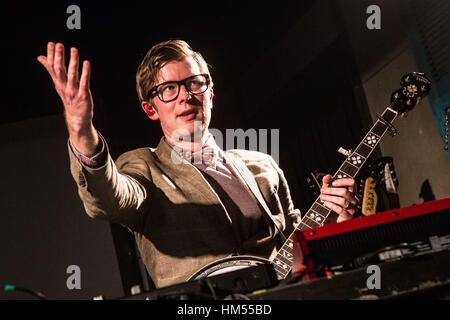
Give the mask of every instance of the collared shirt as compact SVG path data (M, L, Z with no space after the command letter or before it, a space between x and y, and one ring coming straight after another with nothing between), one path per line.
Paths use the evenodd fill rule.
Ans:
M192 163L195 167L199 169L211 186L216 192L232 218L236 235L240 241L245 241L257 232L263 220L262 218L263 214L259 204L252 196L249 191L232 172L228 165L220 155L219 149L211 133L201 149L192 153L173 146L172 147L175 151L187 161Z

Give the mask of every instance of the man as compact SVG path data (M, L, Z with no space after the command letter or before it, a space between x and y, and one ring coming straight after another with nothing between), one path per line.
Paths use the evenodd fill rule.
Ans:
M48 43L46 56L39 56L38 60L48 71L63 102L65 118L69 134L69 149L71 170L86 211L90 217L122 224L133 233L147 269L157 288L186 280L201 267L218 259L238 254L255 255L271 259L280 245L279 232L289 235L300 222L300 212L294 208L287 183L282 171L270 156L255 151L236 150L224 152L217 146L208 130L213 102L213 82L206 63L200 54L192 50L185 41L171 40L157 45L150 49L137 70L136 85L142 108L151 120L159 120L164 135L156 148L142 148L125 153L114 162L110 157L105 139L95 130L93 123L93 102L90 90L90 62L83 61L81 77L78 73L79 61L77 48L71 48L69 67L65 68L64 45ZM338 215L329 221L341 221L351 218L355 211L355 183L353 179L335 180L330 187L331 175L324 177L321 197L325 204ZM248 170L260 191L249 188L241 170ZM235 163L243 163L245 168L238 169Z

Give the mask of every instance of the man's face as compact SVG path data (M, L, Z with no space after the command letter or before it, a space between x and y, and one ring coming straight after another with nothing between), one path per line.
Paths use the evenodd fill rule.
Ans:
M153 99L156 109L152 107L150 103L144 102L142 104L143 109L152 120L159 120L164 134L171 144L179 141L180 135L185 136L189 136L189 139L193 139L195 132L195 137L200 139L206 131L210 123L212 102L212 93L211 89L206 90L203 94L195 95L189 93L184 85L181 85L179 95L174 101L166 102L161 101L156 95ZM202 73L196 61L192 58L188 57L180 61L175 61L168 63L160 70L155 85L170 81L180 81L192 76L201 74Z

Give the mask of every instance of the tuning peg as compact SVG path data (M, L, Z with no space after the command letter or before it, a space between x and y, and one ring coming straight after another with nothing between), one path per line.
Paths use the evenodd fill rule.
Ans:
M338 152L346 156L347 157L349 157L352 151L351 149L347 150L341 147L338 150Z

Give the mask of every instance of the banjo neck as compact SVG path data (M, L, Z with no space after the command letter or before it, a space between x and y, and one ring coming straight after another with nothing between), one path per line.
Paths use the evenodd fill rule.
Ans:
M377 145L386 132L392 128L392 124L399 113L388 106L359 144L357 148L350 154L333 176L333 180L344 178L354 178L362 167ZM318 196L313 204L303 217L300 223L287 239L271 262L273 264L278 280L284 279L290 273L293 260L293 251L294 233L298 230L302 231L322 226L330 214L332 210L324 206L322 202Z

